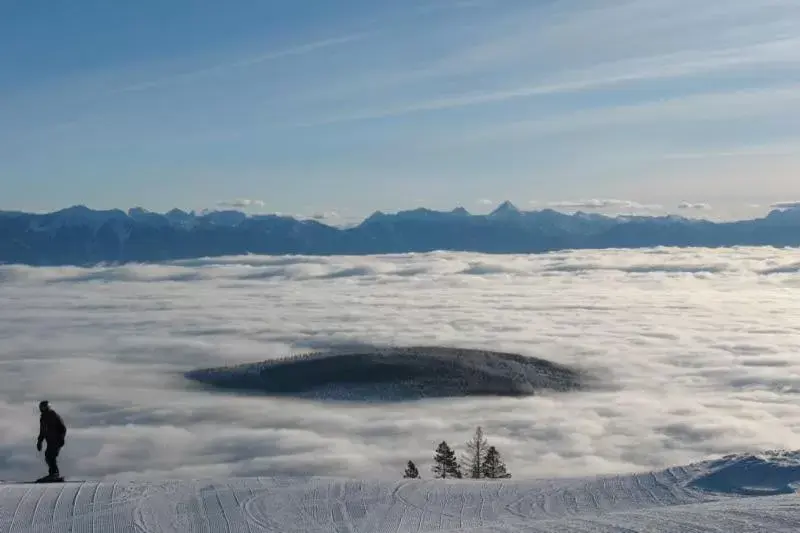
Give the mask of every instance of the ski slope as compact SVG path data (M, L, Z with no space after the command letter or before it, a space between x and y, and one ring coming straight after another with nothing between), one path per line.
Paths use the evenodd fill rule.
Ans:
M9 483L0 485L0 532L44 531L101 532L299 532L380 533L465 532L605 532L787 532L800 530L800 497L794 493L793 483L800 481L800 460L793 454L773 454L765 456L730 456L723 459L647 473L610 477L524 481L458 480L352 480L329 478L264 478L154 482L69 482L62 484L31 484Z

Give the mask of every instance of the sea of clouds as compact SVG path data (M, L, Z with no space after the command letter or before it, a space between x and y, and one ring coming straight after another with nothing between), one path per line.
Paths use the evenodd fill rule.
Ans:
M39 399L49 399L70 426L61 471L72 479L274 475L293 474L400 477L406 460L413 459L427 477L435 445L443 439L460 448L478 424L504 455L514 478L581 475L657 468L699 460L719 454L777 448L800 448L800 250L766 248L579 251L513 256L448 253L333 258L244 256L86 269L0 266L0 479L31 479L46 473L43 458L35 452ZM339 343L431 344L513 351L587 369L604 381L598 390L524 398L452 399L381 405L325 403L206 391L182 377L185 370L268 359Z

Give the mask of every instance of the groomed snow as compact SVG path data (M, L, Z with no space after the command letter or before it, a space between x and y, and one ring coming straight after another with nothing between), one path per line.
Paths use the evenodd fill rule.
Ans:
M800 497L788 486L800 479L798 456L784 453L761 456L732 456L688 466L622 476L524 481L418 480L380 481L314 477L304 478L250 478L162 482L68 482L64 484L0 484L0 531L147 532L347 532L351 533L462 532L650 532L787 532L800 530ZM742 487L757 486L771 496L743 497Z

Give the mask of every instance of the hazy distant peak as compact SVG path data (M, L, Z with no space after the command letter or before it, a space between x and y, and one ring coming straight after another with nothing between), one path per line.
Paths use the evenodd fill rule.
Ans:
M521 211L510 201L507 200L502 203L494 210L489 215L493 217L506 216L512 216L521 214Z

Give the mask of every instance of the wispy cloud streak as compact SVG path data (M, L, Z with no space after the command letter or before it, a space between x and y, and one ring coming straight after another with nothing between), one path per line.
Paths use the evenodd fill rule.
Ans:
M112 92L135 92L158 88L182 82L194 80L206 76L222 74L229 70L254 66L259 64L278 59L309 54L324 49L351 43L366 38L370 32L363 32L327 39L315 41L287 48L245 58L204 68L129 85Z
M800 48L800 37L758 45L722 50L703 58L683 53L626 61L618 61L562 75L557 79L541 83L491 91L470 92L439 97L381 109L367 110L325 118L310 124L315 125L384 118L422 112L434 111L502 102L509 100L584 91L630 82L674 78L768 62L788 65L800 63L800 57L796 54Z

